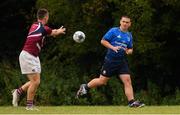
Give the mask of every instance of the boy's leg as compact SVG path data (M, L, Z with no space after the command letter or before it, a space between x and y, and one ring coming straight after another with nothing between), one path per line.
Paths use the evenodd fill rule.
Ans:
M99 78L95 78L91 80L88 84L81 84L79 89L76 95L76 98L80 98L78 97L86 94L87 94L87 93L90 88L94 88L102 85L106 85L106 84L109 79L109 77L106 77L102 75L101 74Z
M129 107L141 107L145 106L145 104L139 101L136 101L134 98L134 94L132 85L131 81L130 74L121 74L119 77L122 81L124 85L124 88L125 94L128 100L128 103Z
M102 85L106 85L107 81L111 78L107 77L106 77L102 75L101 74L99 78L95 78L88 83L87 86L89 88L94 88Z
M18 106L18 102L20 98L21 95L25 92L26 92L30 84L30 82L31 81L27 82L19 88L18 89L14 89L12 92L13 97L12 102L13 106L17 107Z
M38 73L34 73L36 74L28 74L28 76L27 76L29 80L30 84L27 90L27 107L33 107L33 103L35 94L38 87L40 83L40 74Z
M129 74L121 74L119 77L123 83L124 87L125 94L129 102L130 101L134 99L133 87L132 86L131 79Z

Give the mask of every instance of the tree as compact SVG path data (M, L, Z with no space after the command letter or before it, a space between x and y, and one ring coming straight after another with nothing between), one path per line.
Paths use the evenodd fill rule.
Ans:
M9 61L13 58L16 59L23 45L27 31L28 27L27 25L29 24L32 19L31 18L33 17L32 14L31 14L34 8L35 2L37 0L8 0L4 1L1 1L0 9L2 10L0 12L1 18L0 20L1 26L0 30L2 38L0 44L0 59L5 59L9 60ZM7 59L7 58L11 57L11 59ZM4 10L5 9L7 10Z

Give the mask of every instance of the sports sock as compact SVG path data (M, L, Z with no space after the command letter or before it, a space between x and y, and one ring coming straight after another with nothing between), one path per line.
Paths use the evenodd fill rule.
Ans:
M32 107L33 105L33 100L27 100L27 107Z
M20 97L24 92L22 88L21 87L17 89L17 92Z
M135 100L133 99L129 101L128 104L132 104Z
M85 85L85 89L88 90L90 89L86 83Z

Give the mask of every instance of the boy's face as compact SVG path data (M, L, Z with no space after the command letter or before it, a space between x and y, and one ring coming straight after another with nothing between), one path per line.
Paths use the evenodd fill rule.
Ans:
M120 21L120 26L122 30L129 30L127 29L131 26L131 22L130 18L124 17L122 17Z

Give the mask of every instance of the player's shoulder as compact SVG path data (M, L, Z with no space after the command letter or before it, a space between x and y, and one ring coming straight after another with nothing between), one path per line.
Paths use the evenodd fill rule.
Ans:
M132 38L133 40L132 32L130 32L128 31L127 33L131 40Z
M129 32L128 30L127 34L131 36L132 36L132 32Z
M38 22L34 22L31 24L31 28L38 28L36 27L40 26Z
M114 32L120 29L117 27L113 27L109 29L110 32Z

